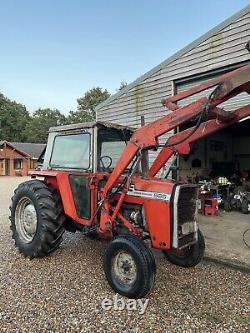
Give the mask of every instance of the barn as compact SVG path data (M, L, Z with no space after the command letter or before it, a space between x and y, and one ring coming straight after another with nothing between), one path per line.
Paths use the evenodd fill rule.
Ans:
M250 56L245 46L250 41L250 5L229 18L140 77L96 107L97 121L109 121L133 127L141 126L141 116L144 116L146 123L152 122L168 112L161 106L161 99L187 89L198 84L216 77L250 62ZM191 181L198 177L208 177L212 174L218 173L218 170L225 170L225 177L233 174L235 167L239 171L245 171L250 170L250 154L248 150L250 143L250 119L241 124L197 142L194 146L189 156L180 156L178 162L180 176L186 180ZM249 94L242 93L224 104L224 109L229 111L250 102ZM199 96L195 95L181 102L186 103ZM151 162L157 153L151 152L150 157Z

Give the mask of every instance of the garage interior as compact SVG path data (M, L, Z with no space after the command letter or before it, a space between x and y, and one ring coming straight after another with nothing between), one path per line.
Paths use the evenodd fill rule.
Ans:
M219 257L231 259L244 263L249 262L250 258L249 250L250 238L249 223L250 201L250 117L244 119L240 122L205 138L193 143L190 154L184 156L180 156L177 162L177 172L173 173L175 178L176 177L183 181L199 185L199 226L207 237L207 252L213 257ZM200 75L182 79L175 82L176 93L183 91L207 81L238 67L243 64L234 64L236 65L210 72L205 75ZM243 93L222 104L223 109L229 112L239 108L249 103L249 94ZM180 106L189 104L204 95L203 93L194 95L179 102ZM179 132L195 125L195 121L179 128ZM207 96L212 92L209 88L204 94Z
M219 257L237 262L245 263L249 262L250 256L249 252L250 236L249 226L250 224L250 216L249 214L250 204L250 119L246 119L204 139L199 140L192 145L191 154L179 157L178 175L179 179L192 183L198 184L200 189L199 194L199 224L201 229L207 237L207 252L210 256L218 258Z
M250 145L250 118L237 124L235 124L226 129L221 131L206 138L198 141L193 144L191 152L189 155L180 157L179 165L180 177L192 183L206 180L209 181L218 177L225 177L229 180L235 175L241 176L245 178L244 183L248 186L248 176L246 176L250 171L250 153L249 149Z
M193 143L190 155L179 157L177 178L192 183L200 184L200 212L206 216L217 215L219 206L229 211L234 210L243 211L246 215L250 209L250 184L250 153L248 148L250 145L250 117L235 124L228 128ZM205 73L191 76L174 81L175 93L179 93L214 79L248 63L248 61L243 63L238 63ZM233 111L249 103L250 98L248 94L244 92L228 100L219 106L228 112ZM193 102L204 96L209 97L215 87L206 90L188 97L178 102L180 107ZM187 124L179 128L179 132L195 125L195 121ZM237 199L236 195L240 195L239 199ZM244 207L242 208L242 199ZM249 204L245 201L249 200Z

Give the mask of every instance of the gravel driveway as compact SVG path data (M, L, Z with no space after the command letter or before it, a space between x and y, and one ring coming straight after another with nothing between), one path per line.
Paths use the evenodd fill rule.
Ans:
M169 264L162 256L157 255L157 265L158 269L155 288L150 295L147 309L144 315L140 315L138 310L134 311L103 310L101 304L103 298L113 299L114 294L105 280L102 268L102 254L105 248L105 242L91 240L84 237L79 233L73 234L67 233L59 250L51 256L43 259L35 259L31 261L19 254L12 241L9 229L8 216L9 196L18 183L26 180L22 178L0 177L0 222L1 226L0 241L0 332L126 332L229 332L247 332L250 324L249 318L250 280L248 274L204 263L193 269L182 269Z

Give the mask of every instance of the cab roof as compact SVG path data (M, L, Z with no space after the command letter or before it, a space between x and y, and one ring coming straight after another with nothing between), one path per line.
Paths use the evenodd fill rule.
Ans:
M96 121L98 122L92 121L94 122L87 122L74 124L51 127L49 130L49 132L55 132L66 131L79 130L89 128L99 127L100 128L111 128L121 130L126 130L132 132L136 131L135 130L135 128L130 127L112 123L108 122L104 122Z

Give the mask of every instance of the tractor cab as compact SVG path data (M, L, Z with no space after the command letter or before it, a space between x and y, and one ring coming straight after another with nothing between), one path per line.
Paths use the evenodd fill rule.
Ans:
M102 122L88 122L84 123L60 126L50 128L47 144L43 159L43 164L40 171L33 172L32 177L35 178L46 175L46 177L53 175L50 179L56 179L57 184L50 184L54 187L59 186L61 195L64 205L64 212L75 222L81 225L91 225L96 217L96 211L99 189L103 187L114 168L126 145L133 133L133 129L119 125ZM64 199L64 193L68 193L67 199Z
M104 122L89 122L85 123L53 127L49 130L49 134L42 170L56 170L88 172L94 173L99 172L111 172L116 164L117 161L133 133L133 129L128 127Z

